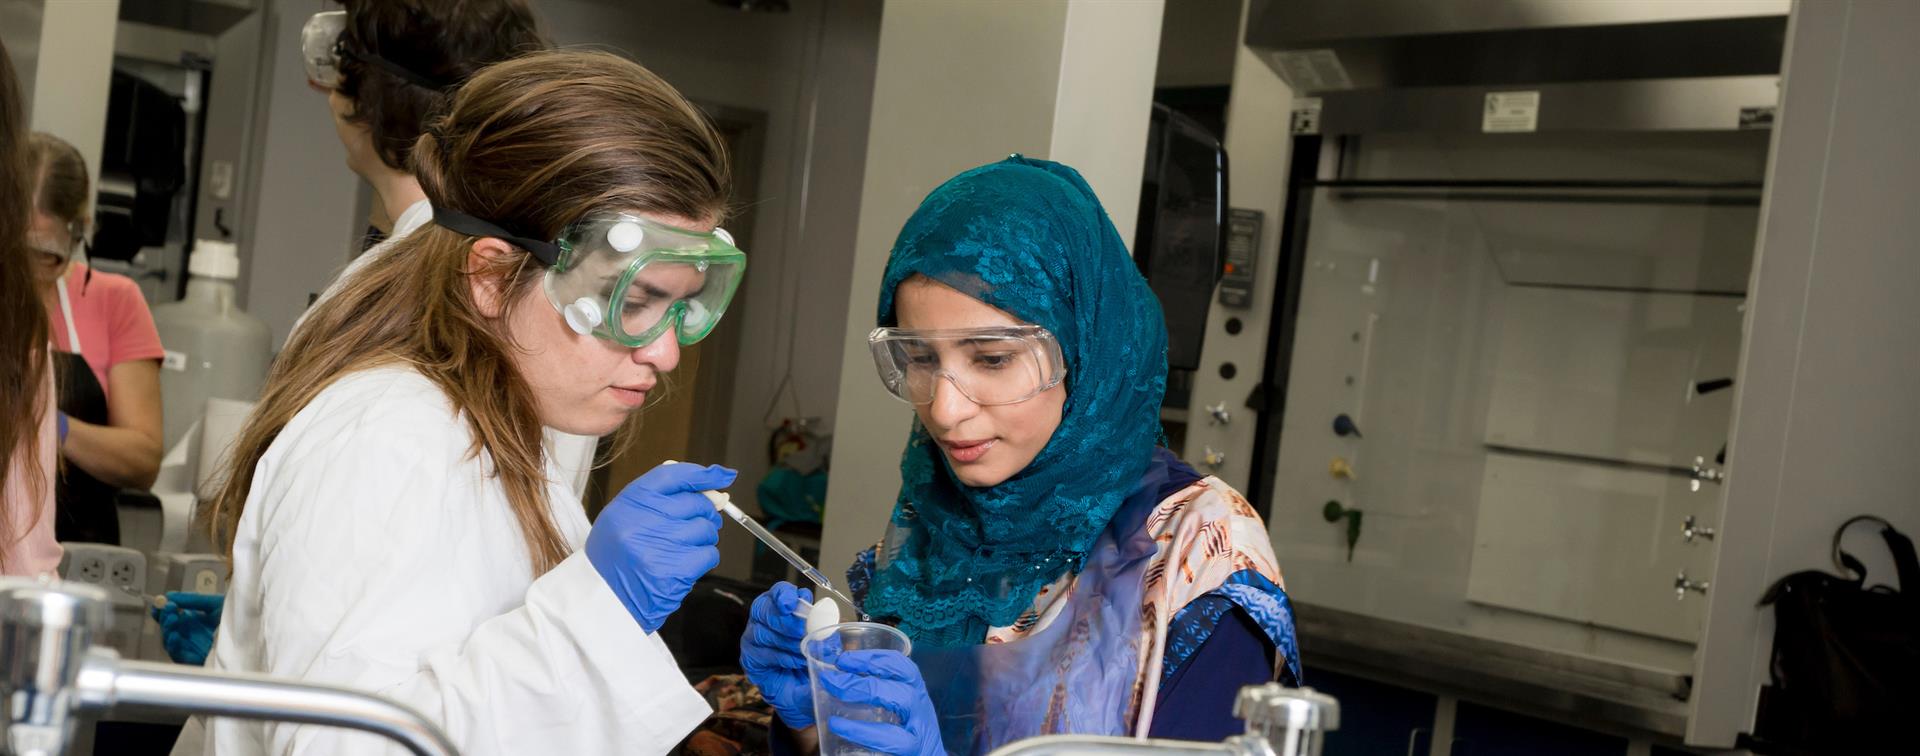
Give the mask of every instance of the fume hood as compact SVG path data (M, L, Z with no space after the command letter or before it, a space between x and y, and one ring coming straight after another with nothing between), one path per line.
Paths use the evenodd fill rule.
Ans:
M1786 28L1786 2L1556 3L1506 0L1331 2L1253 2L1244 42L1292 87L1290 160L1279 224L1278 282L1270 310L1236 315L1268 320L1265 343L1212 351L1196 382L1194 402L1225 402L1245 418L1236 426L1196 430L1187 457L1251 459L1245 488L1266 514L1300 617L1303 645L1323 667L1438 690L1529 713L1677 742L1687 731L1691 677L1711 576L1735 373ZM1265 367L1253 394L1225 396L1221 386L1235 364Z

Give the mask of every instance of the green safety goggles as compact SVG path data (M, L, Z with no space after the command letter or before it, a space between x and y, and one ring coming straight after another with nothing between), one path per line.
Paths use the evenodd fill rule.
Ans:
M575 332L606 339L634 349L651 344L671 328L682 345L694 345L713 331L737 290L746 267L746 257L723 228L704 233L665 225L626 212L593 216L567 226L558 240L546 242L515 236L486 221L436 207L434 217L436 224L470 236L499 238L527 251L547 265L543 286L548 300Z

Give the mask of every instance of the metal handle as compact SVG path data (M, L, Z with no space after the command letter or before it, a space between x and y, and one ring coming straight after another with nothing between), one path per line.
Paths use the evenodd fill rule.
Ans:
M1696 592L1704 595L1709 590L1711 583L1707 581L1693 581L1688 579L1683 570L1677 576L1674 583L1676 595L1676 601L1684 600L1689 591Z
M1693 543L1696 538L1708 540L1713 540L1717 531L1713 528L1700 525L1696 525L1696 517L1688 514L1683 520L1683 528L1682 533L1684 540L1688 543Z
M1226 455L1222 452L1216 451L1209 446L1204 448L1203 463L1212 470L1217 470L1226 462Z
M1231 414L1228 410L1224 401L1206 408L1209 415L1209 425L1228 425L1231 421Z

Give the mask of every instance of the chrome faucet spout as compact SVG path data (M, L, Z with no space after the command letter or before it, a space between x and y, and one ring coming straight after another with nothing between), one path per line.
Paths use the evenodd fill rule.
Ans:
M457 756L457 749L438 727L410 708L377 696L344 688L291 682L262 676L214 672L182 666L123 660L112 649L93 645L93 639L104 631L109 618L107 593L93 586L42 579L0 578L0 700L7 701L8 716L0 752L20 756L54 756L68 752L80 714L125 709L291 722L351 728L381 735L399 743L417 756Z

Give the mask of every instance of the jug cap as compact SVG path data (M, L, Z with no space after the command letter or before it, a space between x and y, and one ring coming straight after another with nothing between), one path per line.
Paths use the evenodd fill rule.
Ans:
M189 263L189 274L193 276L229 280L237 280L240 266L237 247L234 243L215 240L201 239L196 241Z

